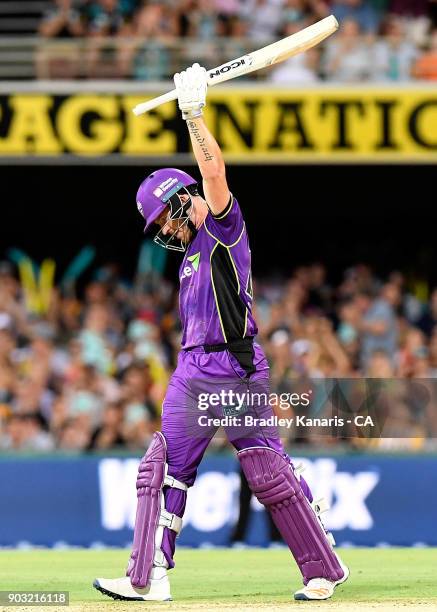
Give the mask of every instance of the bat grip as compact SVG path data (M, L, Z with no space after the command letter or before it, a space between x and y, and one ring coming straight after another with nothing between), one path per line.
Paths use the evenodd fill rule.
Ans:
M147 112L163 104L177 99L177 93L176 89L171 91L147 101L139 104L134 107L133 112L137 116Z

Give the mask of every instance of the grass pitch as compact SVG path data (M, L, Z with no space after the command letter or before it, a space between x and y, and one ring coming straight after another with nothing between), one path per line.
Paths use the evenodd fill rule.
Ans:
M0 551L0 590L66 590L70 592L70 608L54 607L9 607L8 611L31 610L53 612L57 609L78 612L125 612L131 609L180 611L237 610L241 612L288 610L302 606L312 609L326 608L340 612L382 612L394 610L437 611L437 549L350 549L339 551L351 570L351 577L345 584L338 587L332 600L324 602L294 602L291 593L301 585L300 575L287 550L197 550L179 549L176 556L177 567L171 573L173 602L118 602L108 599L91 587L94 577L116 577L124 574L129 550Z

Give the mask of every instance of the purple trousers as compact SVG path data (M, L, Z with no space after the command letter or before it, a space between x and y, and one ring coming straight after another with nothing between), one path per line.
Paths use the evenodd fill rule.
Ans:
M234 356L227 351L211 353L205 353L201 347L190 351L180 351L177 367L170 381L163 405L162 432L167 442L167 452L168 474L190 486L194 484L198 467L207 448L218 427L213 425L198 427L197 422L201 412L195 402L200 391L217 392L224 387L245 388L245 372ZM229 439L237 451L254 446L267 446L284 455L283 447L277 431L270 428L260 428L249 431L242 431L238 428L224 429ZM268 363L260 346L255 342L254 347L256 372L249 377L251 385L268 392ZM166 487L164 491L165 499L165 509L182 517L185 511L186 493L180 490ZM175 566L173 559L176 535L174 531L165 528L162 549L170 568ZM260 409L262 417L273 415L271 408L268 404ZM215 415L223 416L221 405L215 409Z

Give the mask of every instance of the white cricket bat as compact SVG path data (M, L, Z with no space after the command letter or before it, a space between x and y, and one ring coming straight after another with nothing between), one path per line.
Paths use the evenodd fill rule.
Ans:
M338 29L339 25L335 17L331 15L300 31L258 50L228 62L208 71L208 85L212 86L223 82L283 61L292 56L305 51L318 44ZM135 106L133 110L135 115L140 115L167 102L177 99L177 93L175 89L167 93Z

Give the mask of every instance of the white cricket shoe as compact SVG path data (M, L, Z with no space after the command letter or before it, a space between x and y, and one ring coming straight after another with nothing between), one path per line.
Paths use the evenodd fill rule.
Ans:
M149 601L171 601L170 585L166 570L166 568L158 567L153 567L151 574L150 585L145 588L137 588L132 586L129 577L125 577L114 579L99 578L93 581L93 586L102 593L116 600Z
M309 580L308 584L301 589L295 592L294 597L295 600L302 600L306 601L315 600L325 600L330 598L333 594L336 586L345 582L348 578L350 574L349 568L339 560L340 564L344 572L344 576L338 581L330 581L324 578L314 578Z

